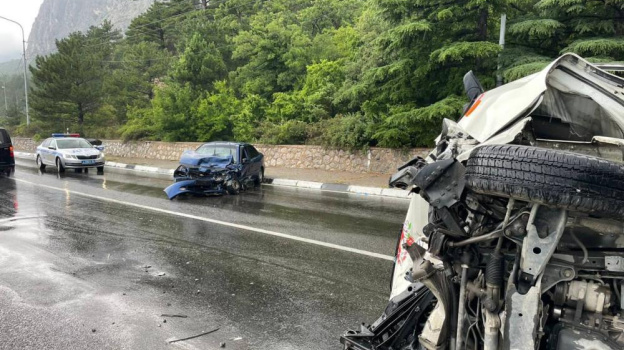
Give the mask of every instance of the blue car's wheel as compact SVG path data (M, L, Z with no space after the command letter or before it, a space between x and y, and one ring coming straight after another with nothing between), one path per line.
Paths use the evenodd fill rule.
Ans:
M256 186L260 186L264 181L264 168L262 167L258 175L255 180L255 184Z
M232 195L239 194L241 190L241 185L239 180L237 179L230 179L226 184L226 190L228 194Z

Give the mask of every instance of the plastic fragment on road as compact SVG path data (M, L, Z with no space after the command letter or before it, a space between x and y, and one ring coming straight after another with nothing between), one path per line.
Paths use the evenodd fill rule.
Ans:
M215 332L219 330L221 328L218 328L205 332L192 336L184 338L172 340L168 342L171 344L172 343L188 340L196 338L210 334Z

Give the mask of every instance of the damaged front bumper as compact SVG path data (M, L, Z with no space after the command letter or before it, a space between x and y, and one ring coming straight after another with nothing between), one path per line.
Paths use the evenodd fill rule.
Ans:
M402 300L395 302L391 302L387 307L382 316L376 322L369 326L361 325L359 330L349 331L340 338L344 350L375 350L406 349L405 339L408 339L413 345L418 343L418 334L415 334L415 330L422 327L427 320L428 315L432 312L435 304L435 298L432 292L422 284L417 282L412 286L414 293L405 296Z
M167 195L169 199L176 198L175 197L186 193L198 195L221 194L227 193L225 183L202 179L180 179L163 190Z
M163 190L170 200L182 194L206 195L215 194L223 194L227 193L226 183L234 177L230 172L212 172L206 169L190 169L180 165L174 172L174 183Z

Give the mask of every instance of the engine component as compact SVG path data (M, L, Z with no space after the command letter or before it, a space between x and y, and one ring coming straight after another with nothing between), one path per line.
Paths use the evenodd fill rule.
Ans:
M569 328L562 328L557 334L557 343L556 350L586 350L590 349L603 350L615 350L619 348L611 347L601 334L596 334L586 331L582 332Z
M600 313L611 305L611 297L612 297L610 288L597 283L593 281L585 282L587 281L579 281L575 280L567 283L567 287L565 292L566 304L570 306L578 306L578 303L581 302L585 311ZM571 305L570 302L574 302Z
M419 336L420 344L427 349L432 350L443 349L448 344L454 342L455 335L451 333L451 339L448 339L449 335L451 319L451 315L454 311L451 290L452 286L442 270L438 270L430 261L424 260L414 271L413 275L414 279L419 279L434 295L438 301L435 307L428 318L422 332Z
M540 301L541 291L540 279L536 284L523 294L516 290L515 285L511 284L507 289L505 302L506 308L506 314L504 330L505 335L514 335L503 337L503 350L522 349L535 349L540 340L540 334L538 334L539 321L538 316L540 313L541 299Z
M498 314L490 311L485 311L485 325L484 346L484 350L497 350L499 343L499 337L501 324L501 320Z
M567 211L562 209L553 209L542 206L538 204L534 204L532 209L527 227L528 234L523 241L520 267L521 271L518 291L523 293L531 286L535 284L537 278L545 269L548 262L553 254L564 231L567 218Z
M624 321L619 314L614 315L604 314L598 314L590 312L584 312L576 318L579 309L567 307L560 310L560 316L558 324L554 326L550 336L549 343L554 345L548 348L558 350L563 349L567 350L588 349L608 350L613 349L624 349ZM561 329L573 329L574 336L565 333L559 334ZM568 340L572 340L576 346L570 346ZM561 347L563 343L569 345L566 347Z

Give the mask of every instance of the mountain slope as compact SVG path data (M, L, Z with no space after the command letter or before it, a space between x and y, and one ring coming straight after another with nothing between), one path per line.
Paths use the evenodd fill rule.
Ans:
M0 64L0 75L5 75L22 74L23 69L21 69L21 60L19 59L15 59L13 60L2 62Z
M55 51L55 40L65 37L72 32L86 30L93 25L99 25L106 19L112 22L115 27L125 30L132 19L147 10L154 0L44 0L40 8L39 13L33 25L28 41L27 57L31 60L37 55L45 55Z

